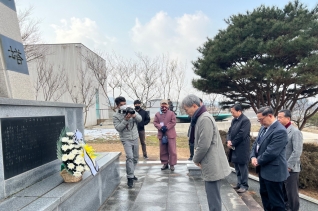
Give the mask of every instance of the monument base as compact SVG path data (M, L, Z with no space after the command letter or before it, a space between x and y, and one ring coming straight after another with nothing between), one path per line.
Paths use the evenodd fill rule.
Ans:
M6 98L0 98L0 191L0 200L8 197L32 185L37 182L49 177L60 170L60 163L57 159L56 152L56 143L62 129L66 126L71 131L78 129L83 132L84 131L83 120L83 104L78 104L64 103L22 100Z
M0 203L0 210L22 210L26 211L43 210L88 210L92 211L97 210L119 185L120 181L120 175L119 160L120 152L113 152L109 153L98 153L99 155L96 160L96 161L100 168L98 175L92 176L90 172L84 172L82 181L75 183L64 183L62 178L58 172L47 178L25 189Z

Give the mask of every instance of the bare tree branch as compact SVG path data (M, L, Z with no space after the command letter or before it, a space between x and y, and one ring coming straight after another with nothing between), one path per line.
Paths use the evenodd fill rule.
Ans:
M39 58L35 60L36 64L37 77L36 81L34 85L35 90L36 100L39 100L41 94L42 97L43 95L43 100L46 101L56 101L60 99L60 98L63 94L65 90L66 77L64 68L58 67L54 71L54 65L48 63L48 62L44 56L43 58Z
M98 87L94 82L92 78L89 74L89 70L84 70L83 68L79 68L78 71L77 77L77 81L71 83L71 80L67 79L67 90L70 95L73 102L75 103L84 104L83 112L84 114L84 125L86 125L87 118L87 114L91 106L92 107L95 103L94 99L96 91Z
M27 62L31 61L46 55L48 54L48 49L46 45L40 45L44 43L43 42L41 37L40 26L41 21L42 20L33 18L32 15L34 8L33 6L30 6L24 10L20 10L17 12L21 35L22 41L23 42L26 59Z

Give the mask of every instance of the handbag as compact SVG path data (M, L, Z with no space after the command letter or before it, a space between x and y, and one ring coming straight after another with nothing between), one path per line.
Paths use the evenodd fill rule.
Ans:
M163 135L162 138L162 144L168 144L168 137L165 135Z

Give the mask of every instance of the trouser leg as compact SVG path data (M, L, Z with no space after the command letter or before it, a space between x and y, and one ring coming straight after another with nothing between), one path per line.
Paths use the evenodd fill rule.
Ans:
M207 197L209 207L209 211L221 211L222 209L222 204L220 192L220 180L216 180L218 181L205 181L205 186Z
M169 159L168 144L162 144L162 140L160 138L159 142L160 148L160 159L162 164L168 164Z
M139 135L140 143L142 148L143 154L143 156L147 156L146 146L145 139L145 131L138 131Z
M194 143L189 143L190 157L191 158L193 158L194 154Z
M235 169L237 173L238 185L238 186L247 190L248 190L249 186L248 185L248 168L247 164L242 164L234 163L235 165Z
M262 199L263 205L265 211L285 211L285 206L283 192L283 188L284 182L274 182L263 179L260 175L260 191Z
M169 164L173 166L176 165L177 161L177 156L176 143L176 139L174 138L172 139L168 139L168 146L169 160Z
M126 156L126 170L127 178L134 178L134 173L135 167L138 162L138 157L139 152L138 139L134 140L128 140L122 141Z
M299 172L290 172L290 175L284 183L285 187L285 191L288 204L290 210L293 211L298 211L300 206L299 201L299 195L298 191L299 181Z

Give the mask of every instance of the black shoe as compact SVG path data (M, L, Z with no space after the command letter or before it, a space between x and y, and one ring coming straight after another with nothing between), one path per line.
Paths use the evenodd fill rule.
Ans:
M133 179L133 180L137 181L138 179L135 175Z
M134 178L128 178L128 182L127 183L128 187L132 188L133 186L133 182L134 184L133 179Z
M235 186L232 188L236 190L240 189L240 186Z
M189 156L188 161L192 161L193 159L194 158L190 157Z
M169 167L169 165L168 164L164 164L162 168L160 169L163 170L170 168Z
M147 155L143 156L144 158L145 159L149 159Z
M247 191L246 189L242 188L239 189L235 191L238 193L243 193Z

